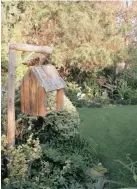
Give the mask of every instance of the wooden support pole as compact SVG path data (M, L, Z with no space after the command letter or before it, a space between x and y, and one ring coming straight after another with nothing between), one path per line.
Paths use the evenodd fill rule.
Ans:
M15 107L14 103L15 89L15 51L11 50L9 50L9 57L8 74L8 121L7 134L8 146L6 147L10 148L10 147L14 146L15 142Z
M17 50L20 51L33 52L47 54L51 54L53 50L51 47L45 46L37 46L26 44L20 44L14 43L16 44L9 44L9 49Z

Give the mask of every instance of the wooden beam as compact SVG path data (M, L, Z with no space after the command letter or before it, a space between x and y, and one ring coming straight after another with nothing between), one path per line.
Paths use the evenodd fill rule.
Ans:
M21 51L29 52L33 52L47 54L45 53L50 54L51 54L53 50L51 47L45 46L37 46L26 44L20 44L17 43L13 44L9 44L9 49Z
M9 50L9 56L8 73L8 120L7 135L8 145L7 147L9 148L13 146L14 146L15 142L15 107L14 103L15 89L15 51L11 50Z

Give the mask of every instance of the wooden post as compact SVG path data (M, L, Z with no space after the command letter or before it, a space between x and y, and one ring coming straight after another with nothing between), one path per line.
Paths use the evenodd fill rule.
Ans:
M8 73L8 121L7 134L8 146L7 146L8 148L12 147L15 143L15 107L14 103L15 89L15 51L13 50L9 50L9 56Z

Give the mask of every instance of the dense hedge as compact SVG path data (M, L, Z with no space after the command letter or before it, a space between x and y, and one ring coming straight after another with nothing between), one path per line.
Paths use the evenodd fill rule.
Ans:
M19 188L26 189L43 189L41 188L50 189L90 189L96 186L104 176L107 171L102 165L98 164L99 160L97 159L95 151L95 147L92 142L79 136L78 128L79 128L80 121L78 113L75 108L66 96L64 98L65 102L64 107L64 111L60 112L54 111L48 114L44 117L32 117L24 115L20 112L20 108L19 91L17 90L15 95L16 113L16 146L7 152L6 147L6 138L3 134L2 141L2 150L3 174L2 181L3 179L2 188L5 189L15 189ZM3 160L11 154L13 158L12 161L8 162L7 167L11 169L7 179L6 170L7 170Z

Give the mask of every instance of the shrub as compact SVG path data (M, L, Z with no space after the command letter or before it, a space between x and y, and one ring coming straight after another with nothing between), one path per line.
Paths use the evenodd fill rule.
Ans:
M80 89L79 85L74 82L68 82L67 85L67 89L65 90L66 94L66 95L70 100L74 106L79 107L81 106L81 102L78 98L77 95L80 91L81 93L81 87Z
M26 115L21 113L20 108L19 92L17 89L16 94L15 102L16 106L16 128L17 128L16 132L18 140L19 139L24 139L24 140L32 133L33 133L35 138L39 138L41 142L47 141L60 140L67 140L75 136L78 132L80 121L79 115L76 109L68 98L64 95L64 109L62 112L54 111L48 113L45 117L29 116ZM53 107L54 102L56 93L52 93L50 96L50 106Z
M108 104L109 103L109 99L108 96L107 91L103 91L95 81L91 83L90 84L90 88L84 81L84 85L83 88L78 86L79 85L73 82L72 83L68 83L68 87L66 91L66 95L70 98L74 106L79 107L89 107L87 108L101 107Z
M8 179L4 177L3 178L6 183L9 178L10 180L10 181L14 182L22 178L23 179L27 177L29 173L29 167L34 160L37 159L41 156L41 149L39 144L39 140L33 140L31 135L28 139L26 144L19 145L11 148L7 150L6 148L7 144L7 140L5 135L3 135L2 138L2 154L3 170L3 177L4 175L5 174L4 171L8 169L7 168L11 171L9 171ZM4 160L7 160L7 166L5 163L4 165Z
M125 69L119 76L119 78L125 80L127 82L128 86L129 86L133 89L136 89L137 87L137 65L133 65L133 67L132 65L130 69Z
M3 154L7 157L8 154L12 155L13 159L8 163L8 167L11 171L9 177L5 179L2 188L5 189L15 189L19 188L26 189L67 189L89 189L93 188L95 183L100 177L104 177L105 171L102 174L102 170L106 170L105 168L101 169L97 169L99 161L97 160L95 152L95 148L91 142L86 139L81 138L78 133L78 129L80 121L79 116L75 108L70 101L65 95L64 98L65 102L64 106L64 110L61 112L53 111L49 113L44 117L28 116L25 115L20 112L20 108L19 91L16 91L16 124L17 128L16 133L16 147L15 147L8 151L4 150ZM94 169L98 176L93 175ZM51 106L53 102L52 99L51 102ZM34 141L32 138L33 135Z
M65 111L59 112L55 111L50 113L46 116L42 118L43 117L36 118L38 119L32 118L30 117L28 121L29 128L29 132L32 132L36 138L38 137L43 144L44 141L44 143L48 141L53 141L55 142L59 140L64 141L64 140L68 140L75 136L78 132L79 120L76 116L67 111Z
M104 79L104 84L103 86L105 87L109 98L108 101L109 102L126 105L131 104L137 104L137 96L136 98L137 92L136 93L137 83L137 66L135 65L131 65L129 69L125 69L121 71L118 75L115 75L114 68L114 67L109 68L111 69L104 69L102 73L103 76L105 76Z
M96 160L96 155L94 151L94 147L92 143L86 139L81 138L78 134L76 137L71 140L66 141L63 143L58 141L58 142L54 144L48 143L41 144L41 154L40 158L33 161L29 167L29 174L25 180L21 179L16 180L16 186L13 181L9 180L9 182L3 186L3 189L8 189L8 188L12 189L19 188L25 189L29 188L34 189L38 188L39 189L43 188L48 189L64 189L64 188L68 189L72 188L77 189L81 188L82 189L91 189L100 177L100 174L103 179L105 172L106 174L106 170L102 165L102 169L98 167L98 160ZM96 175L97 176L92 172L96 171Z
M121 80L117 82L117 87L115 93L116 93L115 95L115 99L117 103L122 104L128 105L129 104L133 104L131 105L137 104L137 90L128 85L128 82L123 79L121 79Z

